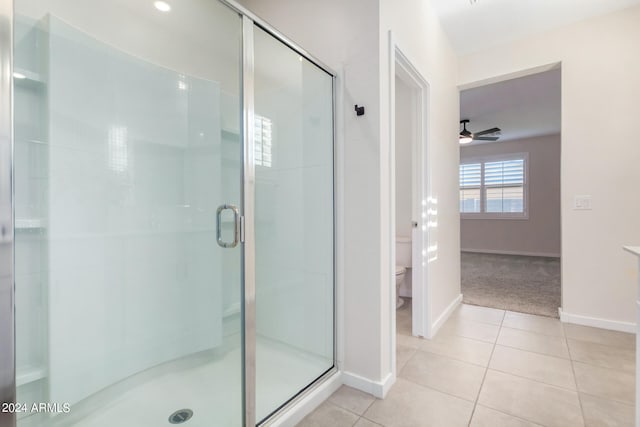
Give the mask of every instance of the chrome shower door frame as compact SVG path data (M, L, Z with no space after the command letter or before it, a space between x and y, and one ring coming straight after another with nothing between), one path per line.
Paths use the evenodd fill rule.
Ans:
M0 405L0 427L14 427L16 420L15 413L8 405L15 403L16 391L15 337L14 246L13 148L13 92L12 83L13 61L13 0L0 0Z
M327 371L272 414L260 425L270 425L337 372L337 343L336 286L337 281L336 260L336 196L337 192L336 173L336 72L254 14L233 0L219 0L243 16L243 67L242 109L243 125L243 174L242 214L244 219L243 266L243 331L244 335L243 360L245 427L257 426L256 411L256 305L255 248L255 173L254 150L255 146L254 123L255 110L254 97L255 80L254 45L254 25L259 27L331 76L332 82L332 105L333 203L333 366Z

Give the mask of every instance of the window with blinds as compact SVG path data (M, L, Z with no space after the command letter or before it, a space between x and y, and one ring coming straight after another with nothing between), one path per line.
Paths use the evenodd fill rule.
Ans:
M503 156L499 158L486 158L481 161L471 161L460 165L460 212L464 214L482 214L481 217L526 217L526 168L527 154L523 153L507 158Z
M255 159L255 163L257 166L272 167L272 121L268 118L256 114L254 117L255 128L254 133Z
M460 212L467 213L477 213L481 212L480 198L481 190L481 163L472 163L468 164L460 164Z

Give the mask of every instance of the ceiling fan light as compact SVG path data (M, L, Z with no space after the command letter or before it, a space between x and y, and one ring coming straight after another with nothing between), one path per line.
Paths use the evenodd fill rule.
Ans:
M473 140L474 139L470 136L466 136L460 135L459 139L459 143L462 144L468 144L472 142Z

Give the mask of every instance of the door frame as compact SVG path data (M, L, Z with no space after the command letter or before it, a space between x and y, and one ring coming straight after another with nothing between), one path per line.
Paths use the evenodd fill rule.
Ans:
M429 114L430 86L428 82L415 66L415 62L398 43L393 32L389 30L389 86L390 90L389 129L390 151L389 155L390 185L389 239L391 256L389 262L390 316L392 320L391 341L391 350L392 372L396 375L396 307L395 265L396 257L395 241L396 235L395 225L396 191L395 142L396 117L395 98L396 94L395 83L396 75L411 89L415 121L412 142L412 280L412 335L428 338L432 338L431 299L431 284L429 278L429 243L436 202L430 195L429 165L430 157L429 153L430 141L428 134Z
M333 366L269 415L260 425L278 425L282 423L297 423L337 389L341 383L337 365L338 345L337 307L336 300L337 295L336 286L338 276L336 223L338 211L336 202L338 198L336 155L337 138L336 121L336 83L337 73L261 19L233 0L219 0L242 16L242 56L243 60L242 77L242 115L243 119L242 132L243 159L242 164L242 233L243 238L242 258L243 285L242 289L243 347L242 351L244 394L244 423L246 427L256 426L258 422L256 408L256 288L255 261L255 169L254 154L255 142L254 127L255 95L254 28L257 26L328 74L332 80L332 105L333 201Z
M560 70L561 74L561 83L560 87L561 95L564 84L562 80L562 73L563 65L562 61L552 62L534 66L528 68L520 69L460 84L457 86L459 95L462 91L472 89L519 78L531 76L553 70ZM560 252L558 258L560 261L560 306L558 310L559 317L562 322L571 323L572 315L563 311L565 298L564 291L564 280L562 264L564 259L563 246L564 237L563 232L564 183L563 176L564 163L563 162L563 136L562 123L561 121L560 138L560 231ZM633 328L626 332L636 332ZM529 162L527 161L527 168L529 168ZM463 248L460 248L461 253Z
M14 261L14 200L13 177L14 170L13 133L13 0L0 0L0 359L2 363L0 367L0 403L9 402L15 402L16 396L15 324ZM11 411L0 411L0 427L14 426L16 422L16 414Z

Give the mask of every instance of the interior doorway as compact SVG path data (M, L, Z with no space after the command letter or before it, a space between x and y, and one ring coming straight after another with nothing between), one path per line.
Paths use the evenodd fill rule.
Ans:
M431 338L430 285L427 272L428 264L426 256L428 243L428 175L427 171L428 147L427 130L429 85L395 42L391 33L390 38L390 93L391 97L390 120L390 193L391 197L389 230L391 247L390 268L391 295L390 314L397 334L418 336ZM392 362L394 373L396 368L396 333L392 339Z
M464 303L558 318L561 301L561 273L560 266L561 244L561 176L560 172L561 136L561 71L559 65L543 71L475 86L460 92L460 170L461 266L461 287Z
M394 267L396 291L396 321L398 330L413 335L412 319L413 291L412 287L414 266L412 261L413 243L413 228L417 226L414 213L416 204L415 195L416 180L415 173L416 168L414 152L416 148L416 88L412 86L396 73L395 80L395 244L396 254Z

